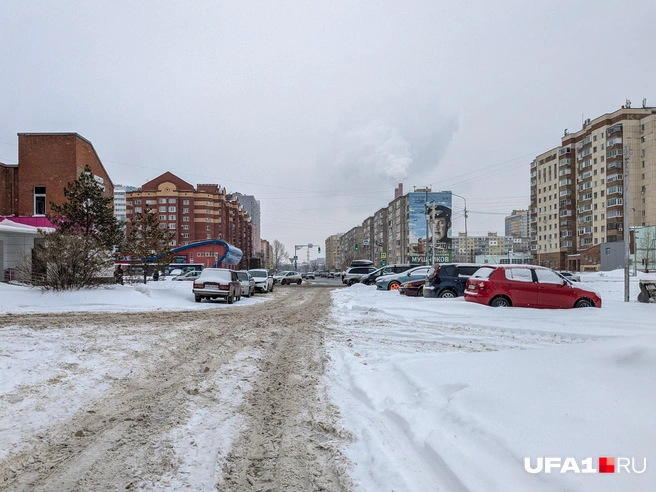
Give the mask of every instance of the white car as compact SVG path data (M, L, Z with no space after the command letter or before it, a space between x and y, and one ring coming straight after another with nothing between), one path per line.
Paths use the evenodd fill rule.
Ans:
M255 292L255 282L253 278L250 273L246 270L240 270L236 272L241 286L241 295L247 297L251 297Z
M262 293L272 292L274 287L274 281L273 277L269 275L268 271L265 269L252 269L248 270L255 282L255 288L257 292L264 292Z
M302 281L301 273L295 271L283 271L273 276L274 283L279 283L283 285L294 283L301 285Z
M197 270L191 270L183 274L174 277L170 280L177 281L191 281L195 280L200 277L201 273L201 271Z

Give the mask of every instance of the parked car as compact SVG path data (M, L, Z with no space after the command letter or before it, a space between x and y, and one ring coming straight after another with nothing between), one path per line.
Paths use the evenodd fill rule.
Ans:
M202 272L198 270L190 270L190 271L174 277L170 280L177 281L191 281L195 280L199 278Z
M250 269L249 272L253 278L255 283L255 290L258 292L264 292L262 293L272 292L274 287L274 282L273 278L266 269Z
M435 265L429 272L425 280L425 285L423 291L423 296L427 298L453 298L463 296L468 278L476 272L482 265L466 263L446 263Z
M602 299L597 293L587 288L576 287L571 283L552 270L544 267L528 265L491 265L482 267L469 278L464 296L466 301L475 302L496 307L514 306L519 307L552 308L595 307L601 307Z
M248 270L240 270L236 272L241 285L241 295L247 297L251 297L255 292L255 282Z
M192 290L196 302L201 302L202 298L209 299L215 299L222 297L230 304L241 299L241 284L235 271L221 268L204 268L200 275L194 282Z
M295 271L283 271L273 276L274 283L279 283L283 285L294 283L300 285L302 282L302 278L300 273Z
M415 297L423 297L423 292L425 283L425 279L421 279L413 280L405 282L400 285L398 290L400 295L410 296Z
M376 285L378 290L397 290L403 282L414 280L424 279L432 267L428 266L422 266L413 268L401 273L385 275L378 278Z
M580 274L566 271L560 271L559 274L571 281L576 282L580 282L581 280Z
M390 274L397 273L401 273L411 268L421 266L417 264L396 264L392 265L388 265L380 268L362 277L361 282L367 285L374 285L379 277Z
M352 267L368 266L372 266L374 265L373 261L364 259L354 259L356 260L352 260L349 266Z
M350 286L361 281L362 277L371 273L376 270L373 266L359 266L357 267L351 267L346 270L342 278L342 283Z
M313 272L307 272L306 278L309 279L313 279L314 281L315 277L315 273Z

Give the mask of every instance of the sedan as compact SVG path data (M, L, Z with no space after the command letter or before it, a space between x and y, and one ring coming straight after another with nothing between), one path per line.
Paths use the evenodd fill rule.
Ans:
M241 287L241 295L247 297L251 297L255 292L255 282L253 278L250 273L246 270L238 270L237 274Z
M295 271L283 271L273 276L274 283L279 283L283 285L295 283L299 285L302 283L302 278L300 273Z
M191 270L183 274L174 277L170 280L177 281L191 281L195 280L200 277L201 273L201 271L197 270Z
M579 274L566 271L560 271L559 274L571 281L576 282L580 282L581 278Z
M425 279L429 271L433 267L429 266L420 266L405 271L405 272L381 276L377 279L376 284L378 290L398 290L402 283L413 280Z
M474 302L495 307L509 307L560 308L601 307L602 300L599 294L590 289L577 287L554 271L544 267L524 265L492 265L482 267L469 278L464 295L466 301Z
M198 279L194 281L192 290L196 302L201 302L202 298L211 299L224 298L229 305L241 299L241 284L238 279L236 272L232 270L219 268L205 268L201 273Z
M398 290L401 295L416 297L423 297L423 290L425 283L425 279L421 279L408 281L401 284Z

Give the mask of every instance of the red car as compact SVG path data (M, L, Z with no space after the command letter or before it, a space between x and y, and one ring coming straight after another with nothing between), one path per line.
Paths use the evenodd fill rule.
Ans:
M425 284L426 280L422 277L421 279L408 281L401 284L398 290L400 295L419 297L423 297L423 288Z
M495 307L511 306L522 307L547 308L601 307L602 301L599 295L591 290L575 286L570 282L549 268L529 265L493 265L481 267L468 279L464 295L465 300Z

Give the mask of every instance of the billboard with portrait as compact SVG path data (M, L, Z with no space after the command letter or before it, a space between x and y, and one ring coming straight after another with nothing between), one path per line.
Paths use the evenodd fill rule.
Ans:
M450 192L408 192L409 214L408 221L409 239L408 262L417 263L443 263L450 262L452 257L451 238L452 196Z

